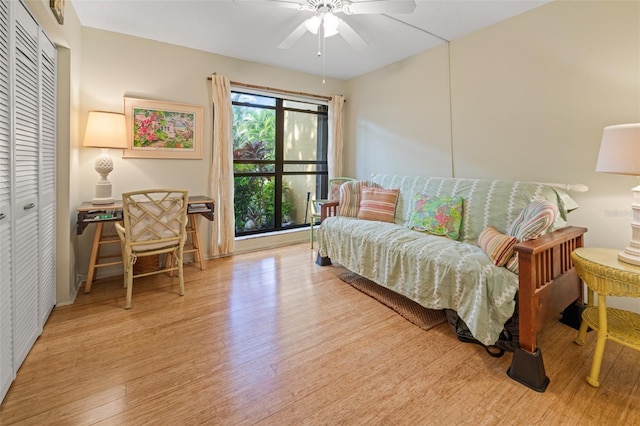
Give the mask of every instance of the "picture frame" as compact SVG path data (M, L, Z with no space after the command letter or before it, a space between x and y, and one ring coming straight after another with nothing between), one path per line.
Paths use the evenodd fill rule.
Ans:
M63 25L64 21L64 12L65 0L50 0L50 9L52 10L53 14L57 21L60 25Z
M123 150L123 158L187 159L203 159L203 106L125 97L124 102L125 119L127 128L128 148Z

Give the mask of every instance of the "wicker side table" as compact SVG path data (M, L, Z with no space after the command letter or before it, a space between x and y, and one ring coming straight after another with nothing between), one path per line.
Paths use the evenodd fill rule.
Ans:
M606 296L640 297L640 267L622 262L617 259L619 250L583 247L575 250L571 256L577 273L586 284L588 288L587 295L587 306L582 314L582 322L575 343L583 346L588 326L597 331L597 340L591 370L586 379L588 383L595 387L599 386L599 376L605 344L608 339L640 351L640 315L629 311L606 307ZM594 291L597 295L598 304L594 306Z

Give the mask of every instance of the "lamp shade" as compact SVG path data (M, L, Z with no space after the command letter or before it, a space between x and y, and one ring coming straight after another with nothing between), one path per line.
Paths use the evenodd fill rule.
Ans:
M640 123L635 123L631 124L626 124L609 126L604 128L600 148L596 169L597 172L627 175L640 176Z
M86 130L83 142L84 147L124 149L128 147L127 144L125 118L124 114L118 113L99 111L89 111Z

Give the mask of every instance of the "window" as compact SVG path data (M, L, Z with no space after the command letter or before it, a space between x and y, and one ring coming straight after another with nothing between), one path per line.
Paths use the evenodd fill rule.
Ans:
M235 224L236 236L276 231L309 225L308 205L309 199L324 198L327 192L327 173L328 108L326 104L308 102L233 91L232 96L233 116L234 196Z

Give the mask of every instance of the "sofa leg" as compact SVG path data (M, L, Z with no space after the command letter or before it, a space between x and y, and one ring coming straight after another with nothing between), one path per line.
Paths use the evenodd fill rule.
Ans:
M531 353L516 347L512 360L512 364L507 373L511 378L532 389L538 392L544 392L549 384L550 380L546 375L541 351L538 347L535 352Z
M582 317L582 313L584 309L585 305L584 304L572 303L563 312L560 321L561 322L579 331L581 325Z
M327 266L332 265L331 260L329 257L321 257L319 253L319 251L317 255L316 261L315 263L319 266Z

